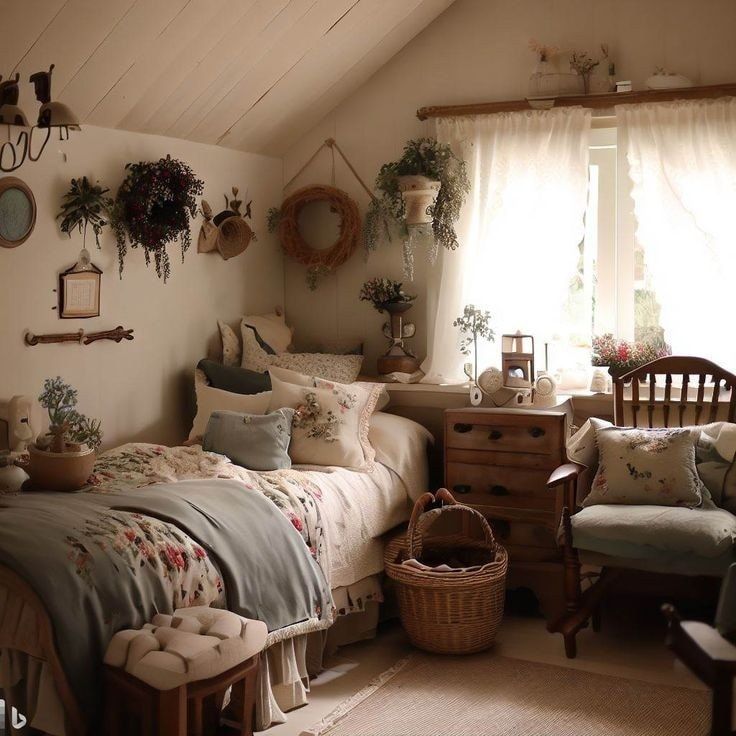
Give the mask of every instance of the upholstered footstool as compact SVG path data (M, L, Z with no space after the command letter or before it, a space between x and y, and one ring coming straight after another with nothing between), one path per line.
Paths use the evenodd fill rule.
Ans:
M104 733L109 736L214 736L217 730L227 689L232 686L229 717L240 724L240 736L252 736L259 658L266 641L267 627L263 622L245 619L231 612L205 607L178 609L173 616L159 614L141 629L119 631L111 640L105 656L105 714Z

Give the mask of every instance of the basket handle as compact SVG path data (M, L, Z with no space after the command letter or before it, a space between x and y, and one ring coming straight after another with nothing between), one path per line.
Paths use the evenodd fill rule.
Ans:
M437 500L442 502L445 507L453 507L452 511L463 512L475 516L478 520L482 529L485 541L491 549L496 550L498 546L491 527L484 515L472 508L457 502L447 489L441 487L434 496L430 493L426 493L416 502L407 531L407 550L409 558L418 558L421 554L425 527L430 520L430 516L424 516L426 508L429 504Z

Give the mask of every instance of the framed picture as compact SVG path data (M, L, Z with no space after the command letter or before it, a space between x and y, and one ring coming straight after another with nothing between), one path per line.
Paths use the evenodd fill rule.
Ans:
M79 263L59 275L59 316L63 319L75 319L96 317L100 315L100 292L102 271L91 262L87 262L81 269Z

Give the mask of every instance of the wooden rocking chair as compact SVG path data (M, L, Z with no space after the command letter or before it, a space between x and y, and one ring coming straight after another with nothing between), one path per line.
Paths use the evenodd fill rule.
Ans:
M736 410L736 376L704 358L667 356L653 361L614 380L614 421L617 426L650 427L692 426L718 421L734 422ZM578 510L577 483L584 466L569 462L555 470L548 480L548 488L556 490L564 569L565 614L548 624L548 631L563 634L567 658L574 658L577 652L575 635L592 620L594 630L598 631L600 605L605 591L622 570L631 567L630 563L612 556L605 558L597 579L583 594L581 583L581 555L574 543L572 517ZM625 396L626 385L631 385L630 396ZM601 565L601 555L596 555L596 565ZM671 575L673 570L661 570ZM646 380L649 387L641 387ZM691 383L691 377L698 377Z

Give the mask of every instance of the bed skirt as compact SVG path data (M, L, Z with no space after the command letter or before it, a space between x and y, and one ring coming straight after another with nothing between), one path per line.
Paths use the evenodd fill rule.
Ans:
M331 653L340 646L374 636L378 618L378 610L381 597L380 575L374 575L350 586L333 590L333 596L340 615L331 628L298 635L270 644L261 660L260 687L256 716L258 730L287 721L286 713L308 702L309 680L321 671L323 655ZM0 685L6 704L6 712L13 706L27 719L29 726L52 736L76 736L78 730L70 723L58 690L52 663L43 658L45 634L31 606L18 605L18 599L0 584Z

